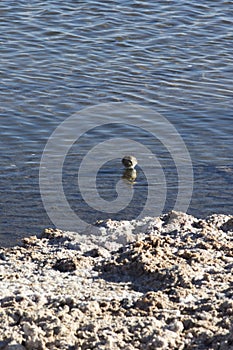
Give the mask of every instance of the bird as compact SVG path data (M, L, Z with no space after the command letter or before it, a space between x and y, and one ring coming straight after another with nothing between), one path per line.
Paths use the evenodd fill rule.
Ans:
M138 162L137 161L136 157L130 155L128 156L124 156L122 160L122 164L124 165L126 169L134 169Z

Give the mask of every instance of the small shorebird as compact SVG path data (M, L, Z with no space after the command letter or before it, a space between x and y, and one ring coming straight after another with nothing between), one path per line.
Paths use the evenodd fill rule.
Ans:
M137 159L133 156L125 156L122 160L122 162L126 169L134 169L134 168L137 164Z

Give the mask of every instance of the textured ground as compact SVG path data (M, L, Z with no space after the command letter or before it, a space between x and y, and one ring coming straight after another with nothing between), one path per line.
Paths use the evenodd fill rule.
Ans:
M47 229L38 237L33 236L23 240L22 246L0 249L0 349L15 350L36 349L78 349L123 350L182 349L211 349L228 350L233 348L233 216L213 215L203 221L182 213L172 212L157 218L146 218L140 221L105 221L87 229L86 235Z

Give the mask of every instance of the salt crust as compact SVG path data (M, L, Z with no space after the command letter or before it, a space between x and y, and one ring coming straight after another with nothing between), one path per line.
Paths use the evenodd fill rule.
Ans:
M110 220L98 222L95 227L90 226L82 233L63 232L59 230L47 229L38 237L34 236L24 239L20 246L0 249L0 276L1 282L0 305L0 349L12 350L81 349L117 350L186 349L213 349L228 350L233 348L233 216L213 215L201 220L186 214L173 211L160 217L118 222Z

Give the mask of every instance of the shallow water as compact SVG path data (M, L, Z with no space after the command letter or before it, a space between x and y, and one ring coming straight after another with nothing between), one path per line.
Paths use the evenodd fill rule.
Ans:
M232 79L233 35L233 1L219 1L213 4L206 0L201 3L178 1L160 1L153 3L149 1L111 1L105 4L98 1L81 2L71 1L67 4L57 1L19 1L14 3L4 0L0 3L1 25L1 69L0 111L1 119L1 161L0 168L1 218L0 244L5 245L13 244L23 236L40 232L44 227L54 226L43 207L39 189L39 166L42 153L49 136L68 117L86 107L115 102L134 103L151 108L169 120L182 137L191 155L194 173L194 192L188 212L201 217L214 212L233 213L232 196L233 173L232 150L232 108L233 86ZM83 215L88 223L100 218L96 212L88 209L79 197L74 195L75 181L72 174L76 173L79 153L86 149L84 145L68 154L64 168L64 186L67 198L74 211ZM107 164L101 168L99 175L99 188L103 199L116 197L114 187L122 172L120 163ZM109 215L113 218L133 218L138 214L147 194L147 183L142 171L138 169L135 201L125 212ZM167 173L167 196L164 211L172 209L177 190L177 183L174 179L174 166L165 155L163 168ZM88 149L103 138L90 133L88 137ZM114 128L107 131L112 137L116 136ZM164 151L157 149L157 157ZM109 115L109 123L114 122ZM85 118L81 122L85 126Z

